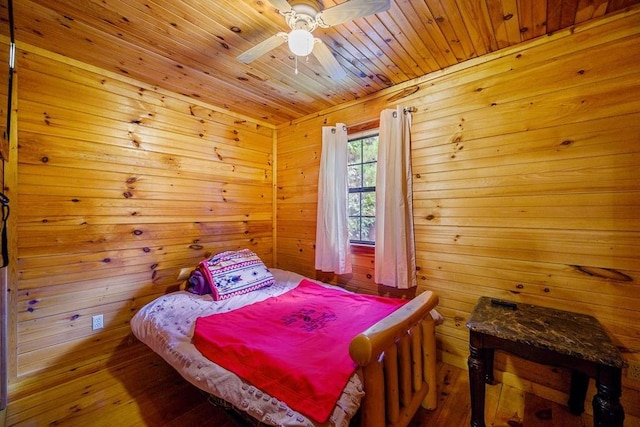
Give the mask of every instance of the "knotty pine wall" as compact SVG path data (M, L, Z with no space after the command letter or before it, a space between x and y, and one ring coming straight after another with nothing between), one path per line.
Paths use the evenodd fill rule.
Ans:
M437 331L439 355L447 362L465 368L468 354L468 331L465 324L478 297L485 295L585 313L598 317L628 360L640 361L640 199L640 9L535 40L516 49L510 49L417 79L403 86L278 127L277 210L277 266L313 275L318 170L321 147L321 126L341 122L353 127L375 120L384 107L415 106L412 136L413 195L419 290L431 289L440 296L439 310L447 320ZM565 404L570 373L499 354L496 360L500 381ZM354 272L351 276L324 277L367 292L379 292L373 281L373 256L361 250L353 254ZM640 384L624 378L623 403L628 414L640 415Z
M639 360L639 208L640 12L624 13L453 68L277 128L277 159L273 158L274 129L258 121L238 116L20 44L17 69L19 145L10 152L8 182L17 247L10 273L11 382L7 424L36 419L42 423L93 419L91 410L109 404L120 414L130 411L152 412L153 400L140 391L170 375L170 369L142 351L129 334L128 319L143 303L178 286L177 273L212 251L249 246L267 260L274 254L278 266L313 276L313 252L321 125L341 122L358 126L376 119L381 109L399 103L415 106L413 141L414 194L420 289L436 290L446 322L438 328L438 353L446 362L466 367L468 333L464 324L478 296L488 295L579 311L598 316L628 359ZM563 403L568 385L568 373L498 354L499 380ZM373 257L361 249L354 256L354 276L335 278L350 287L377 293L371 278ZM640 415L637 383L624 379L623 403L628 414ZM276 186L277 233L273 233L272 164L277 160ZM105 314L105 330L91 332L91 314ZM186 388L175 394L176 404L185 404Z
M91 408L109 404L122 411L139 406L142 388L156 385L171 370L150 357L151 352L132 338L128 320L142 305L179 286L178 275L182 268L191 268L212 252L249 247L270 265L273 252L273 158L274 127L135 82L19 43L17 59L18 148L10 153L9 169L16 170L16 183L8 183L17 248L13 254L13 277L10 281L10 365L11 383L7 424L22 422L41 424L70 421L79 425L92 418ZM92 315L104 314L104 330L91 331ZM186 393L177 398L176 404L184 403Z

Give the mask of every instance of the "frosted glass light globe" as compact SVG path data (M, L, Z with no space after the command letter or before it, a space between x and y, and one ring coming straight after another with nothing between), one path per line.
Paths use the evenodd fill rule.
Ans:
M301 29L295 29L290 32L288 36L288 45L291 52L298 56L308 56L312 52L314 43L314 39L311 33L305 30Z

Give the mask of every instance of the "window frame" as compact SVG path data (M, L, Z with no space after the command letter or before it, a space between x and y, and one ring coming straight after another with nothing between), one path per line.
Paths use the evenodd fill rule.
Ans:
M375 136L379 136L379 127L365 130L348 135L348 145L353 141L368 138ZM376 190L376 185L372 186L347 188L348 192L348 196L355 193L373 193L375 198ZM375 247L375 241L363 240L356 240L349 238L349 244L353 246L359 246L367 248L371 248ZM361 157L360 163L351 163L347 162L347 167L354 165L362 165L375 163L377 168L377 155L375 162L363 162ZM362 199L360 200L361 206L357 218L376 218L376 216L362 215ZM347 203L347 217L349 221L356 216L350 215L348 202ZM360 237L362 237L362 224L360 221Z

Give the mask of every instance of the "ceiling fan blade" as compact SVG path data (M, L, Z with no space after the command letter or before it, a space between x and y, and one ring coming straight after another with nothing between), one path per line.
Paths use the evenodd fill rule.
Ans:
M292 9L289 3L285 0L268 0L272 5L282 13L291 11Z
M287 34L283 32L280 32L263 41L239 55L238 54L237 59L241 62L248 64L254 60L279 46L285 42L287 38Z
M390 8L390 0L351 0L346 2L324 10L316 16L316 20L320 26L325 27L337 25L347 21L385 11Z
M342 66L339 63L325 43L320 40L321 39L316 38L316 44L315 44L312 52L313 54L323 67L330 77L336 80L340 80L346 76L346 72Z

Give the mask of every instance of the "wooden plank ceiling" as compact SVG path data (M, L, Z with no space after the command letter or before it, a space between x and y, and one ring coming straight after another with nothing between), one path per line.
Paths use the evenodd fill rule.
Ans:
M317 28L313 34L326 43L347 73L346 77L338 81L330 78L314 57L299 62L299 74L294 74L294 60L285 43L246 66L236 60L236 56L279 31L289 31L283 18L269 0L14 0L16 41L38 47L198 99L234 112L277 125L453 65L461 62L611 13L635 6L639 0L392 0L388 11L328 28ZM320 6L327 9L345 0L324 0Z

